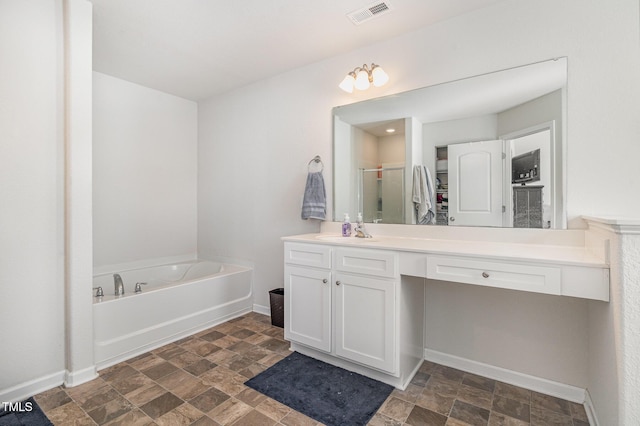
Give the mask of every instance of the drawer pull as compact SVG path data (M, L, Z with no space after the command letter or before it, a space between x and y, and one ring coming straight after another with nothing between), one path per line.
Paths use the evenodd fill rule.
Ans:
M327 279L323 279L322 282L326 284L328 280Z
M336 285L338 286L342 283L340 281L336 281Z
M482 272L482 277L485 278L489 278L490 275L486 272Z

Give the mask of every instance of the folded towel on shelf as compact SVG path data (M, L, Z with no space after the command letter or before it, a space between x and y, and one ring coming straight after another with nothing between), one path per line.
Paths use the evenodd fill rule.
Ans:
M326 197L325 186L322 171L318 172L308 173L304 194L302 207L301 218L304 219L317 219L324 220L326 217Z
M435 211L435 192L431 176L429 171L426 167L419 165L415 165L413 169L413 179L412 198L416 211L416 220L418 224L430 224L435 223L436 212Z

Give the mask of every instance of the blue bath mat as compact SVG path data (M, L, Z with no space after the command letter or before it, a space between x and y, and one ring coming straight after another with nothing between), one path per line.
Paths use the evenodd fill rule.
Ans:
M295 352L289 356L253 378L245 382L246 385L328 426L365 425L376 412L392 391L394 387Z
M32 397L24 401L22 401L18 407L13 409L8 406L6 410L4 405L0 405L0 426L53 426L53 423L51 423Z

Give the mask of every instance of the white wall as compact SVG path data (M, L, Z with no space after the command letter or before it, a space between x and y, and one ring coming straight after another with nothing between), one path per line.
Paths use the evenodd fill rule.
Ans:
M548 122L555 121L558 129L562 129L564 125L562 110L563 106L562 97L562 88L548 94L532 100L505 111L498 114L497 123L497 135L501 137L507 134L520 131L524 129ZM563 132L558 130L556 139L558 144L562 145Z
M154 259L177 257L192 258L196 256L197 196L197 103L99 73L94 72L93 197L94 267L103 268L109 265L136 263ZM206 169L214 164L202 164Z
M579 215L636 215L640 208L640 197L629 197L628 188L638 188L640 176L634 172L640 153L640 121L636 119L640 106L640 63L638 5L637 0L617 0L615 6L597 0L533 1L506 0L488 8L312 65L201 102L199 112L199 253L205 256L219 255L244 258L256 262L255 303L266 307L268 290L282 285L283 277L281 236L318 230L318 226L299 219L307 163L316 153L331 159L331 107L433 84L563 56L568 56L569 72L568 79L567 206L570 227L583 227ZM371 60L381 63L392 79L386 86L351 95L341 92L336 86L345 74L355 64ZM614 401L594 401L605 424L609 423L617 409ZM567 314L578 327L576 334L589 332L581 321L585 314L581 307L567 307ZM505 314L507 298L497 298L489 315L497 320ZM606 377L610 366L591 366L590 376ZM331 188L331 171L329 161L325 161L326 188ZM471 318L464 315L466 305L455 307L461 314L457 321L468 323ZM524 359L515 368L526 369L531 360ZM478 351L499 341L487 341L478 347ZM555 362L547 353L540 364ZM572 365L568 356L559 361L564 365ZM453 335L449 346L454 353Z
M428 349L436 351L581 388L587 388L588 354L588 334L586 324L588 318L587 301L575 298L551 296L517 291L495 289L441 281L428 281L426 289L427 308L426 313L426 344Z
M378 164L387 163L404 164L405 160L405 135L388 135L388 136L377 137L378 153Z
M0 284L2 337L0 341L0 401L6 401L11 389L24 383L48 377L61 384L65 367L64 350L65 341L64 322L64 134L63 107L62 5L61 1L13 1L1 0L0 5L0 57L2 61L0 84L0 209Z
M380 154L379 153L378 138L372 134L356 127L352 127L352 142L355 148L357 161L357 165L356 168L375 168L380 164L379 159Z
M444 146L451 144L459 143L483 141L497 139L497 114L486 115L466 118L439 122L427 123L423 125L423 133L425 152L425 158L435 158L435 147Z
M356 154L355 156L356 160L354 166L348 170L369 169L377 168L381 164L380 159L380 150L377 137L357 127L351 127L352 141ZM360 176L358 179L354 193L358 194L358 198L362 197L355 211L349 211L345 212L350 214L350 219L355 222L357 219L357 214L362 213L365 220L371 221L379 216L377 215L378 199L378 176L377 172L364 172L362 175L362 194L360 194ZM338 216L338 220L344 216ZM339 215L344 212L337 212Z
M93 356L92 267L93 248L92 227L92 93L92 3L86 0L63 0L64 19L65 89L64 106L65 126L65 262L66 352L66 370L64 382L65 386L74 386L94 379L97 375Z
M352 138L353 128L350 124L344 122L337 117L334 117L334 139L344 141L340 146L340 152L334 152L333 162L336 170L342 171L342 175L336 176L336 180L347 183L340 192L333 191L327 185L328 194L333 192L335 197L333 205L340 216L336 219L341 220L344 213L353 212L357 210L357 179L349 173L352 167L357 167L357 163L356 147L351 142ZM331 220L333 216L332 210L327 209L327 219ZM327 173L325 170L325 177Z
M335 89L335 81L323 82L322 76L325 71L321 64L307 68L309 72L303 76L298 69L267 81L230 92L199 104L198 134L198 253L201 258L224 257L247 260L254 263L254 303L268 309L268 291L283 286L283 245L279 238L285 236L319 231L319 222L301 220L300 215L308 162L316 155L320 155L325 163L324 176L326 189L331 194L331 108L336 100L326 95ZM332 212L332 204L328 203L327 212Z
M407 174L406 157L412 159L412 143L405 144L405 134L401 135L392 135L382 136L377 138L378 150L378 163L384 168L391 168L404 167L404 170L391 170L382 173L382 180L380 181L380 195L382 206L382 213L379 218L384 223L403 223L412 216L412 210L408 211L409 207L413 208L413 203L409 199L405 184ZM407 137L411 137L411 132L405 131ZM376 211L378 209L376 196ZM408 145L409 149L405 149L405 145ZM410 151L409 155L406 151Z

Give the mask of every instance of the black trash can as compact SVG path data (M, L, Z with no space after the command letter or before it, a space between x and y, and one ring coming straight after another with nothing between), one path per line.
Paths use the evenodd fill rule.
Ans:
M277 288L269 291L270 300L271 322L273 326L284 328L284 288Z

